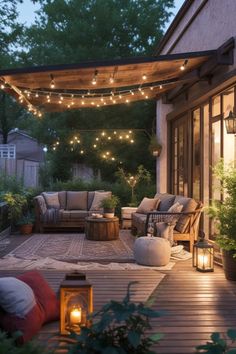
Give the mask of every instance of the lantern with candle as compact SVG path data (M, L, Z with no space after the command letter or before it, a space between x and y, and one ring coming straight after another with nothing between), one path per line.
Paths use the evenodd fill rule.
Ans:
M88 316L93 310L93 297L92 286L86 279L86 275L76 272L72 272L74 273L67 274L64 279L60 286L60 333L65 335L74 332L79 333L81 326L89 326L89 321Z
M214 249L212 245L208 243L206 239L205 238L205 234L202 230L200 237L200 240L194 245L193 250L193 267L196 267L196 271L197 270L201 272L213 272L214 270Z

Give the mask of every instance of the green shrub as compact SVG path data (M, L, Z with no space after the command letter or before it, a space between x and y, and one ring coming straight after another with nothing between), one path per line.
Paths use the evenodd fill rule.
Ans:
M221 337L220 333L216 332L212 333L211 337L211 341L207 342L206 344L200 345L196 347L197 351L197 353L210 354L236 354L236 346L232 347L231 344L235 343L236 339L236 330L230 328L227 332L228 341L227 343L226 339Z
M130 302L130 286L137 282L131 282L128 286L127 294L122 302L111 301L102 307L102 309L93 315L93 324L89 327L82 327L80 334L74 334L71 336L75 339L75 344L71 348L69 352L71 354L81 353L86 354L100 354L104 353L115 354L155 354L151 349L151 346L162 338L162 334L147 335L146 331L151 329L150 318L155 318L160 317L161 313L154 310L142 303L137 304Z

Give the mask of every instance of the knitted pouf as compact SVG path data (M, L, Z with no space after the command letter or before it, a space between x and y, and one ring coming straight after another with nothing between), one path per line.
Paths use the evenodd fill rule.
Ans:
M134 257L137 263L144 265L153 266L164 266L168 264L170 260L171 250L169 241L163 238L158 237L144 236L145 237L140 237L135 240L134 247Z

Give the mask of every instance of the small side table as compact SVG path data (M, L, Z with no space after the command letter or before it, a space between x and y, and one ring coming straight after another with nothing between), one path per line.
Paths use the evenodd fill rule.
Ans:
M114 240L119 238L119 218L115 217L111 218L101 218L88 217L86 218L85 233L86 239L90 240L101 241L107 241Z
M122 207L121 210L121 228L123 229L127 229L131 228L131 214L137 211L137 207Z

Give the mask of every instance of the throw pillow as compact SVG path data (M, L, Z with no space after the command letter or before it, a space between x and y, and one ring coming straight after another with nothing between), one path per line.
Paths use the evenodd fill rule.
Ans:
M100 206L100 204L102 200L111 196L111 192L109 191L105 192L101 192L95 191L94 196L94 198L92 204L90 208L91 211L100 211L103 209Z
M34 270L35 271L29 271L17 277L31 287L34 293L37 302L41 307L43 311L44 315L44 324L51 321L58 320L59 316L59 302L56 297L56 295L42 275L38 271Z
M168 210L168 212L173 213L180 213L182 211L183 207L183 205L182 205L178 202L174 203Z
M155 236L163 238L169 241L171 247L172 246L174 245L173 232L175 224L171 224L164 222L157 222L159 223L155 223L154 232L154 234Z
M44 315L42 309L37 303L28 314L23 318L7 313L0 309L0 328L7 332L7 333L12 334L17 331L20 331L22 335L17 339L17 345L21 345L32 339L33 336L36 335L42 326L44 321Z
M51 208L60 209L60 204L58 194L58 192L53 192L47 193L49 192L43 192L42 194L46 202L48 208Z
M23 319L36 304L35 296L30 286L20 280L13 277L5 277L0 279L0 307L5 311L10 314L15 315Z
M87 206L88 192L86 191L68 191L67 194L67 210L87 210Z
M157 198L150 198L144 197L137 209L136 212L137 213L145 214L151 211L156 210L160 202L161 201Z

